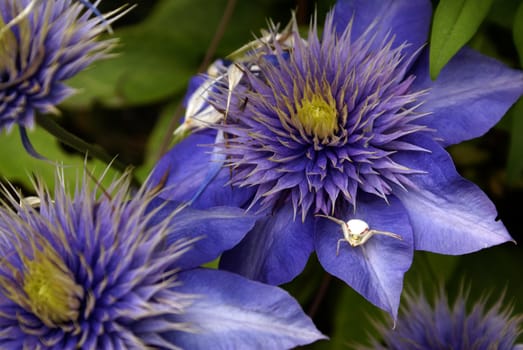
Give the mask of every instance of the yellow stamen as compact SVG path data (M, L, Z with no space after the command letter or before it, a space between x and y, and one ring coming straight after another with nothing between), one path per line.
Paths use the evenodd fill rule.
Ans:
M24 258L24 263L26 267L23 282L23 289L27 296L27 302L33 313L45 324L52 327L70 321L74 321L78 318L80 303L83 296L83 288L74 281L74 276L61 260L53 249L48 247L44 252L37 249L35 251L33 259Z
M334 135L338 130L338 125L337 110L334 101L327 101L323 96L316 94L312 94L312 96L305 96L297 107L297 117L307 134L318 137L321 140Z

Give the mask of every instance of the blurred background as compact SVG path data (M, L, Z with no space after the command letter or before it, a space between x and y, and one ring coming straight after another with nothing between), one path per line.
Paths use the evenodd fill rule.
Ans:
M107 12L129 2L137 5L131 12L114 24L115 34L120 40L115 57L95 64L70 82L79 92L60 106L61 114L55 118L65 129L102 148L122 162L135 168L137 178L143 181L160 156L170 145L170 136L183 112L180 104L189 79L205 69L216 58L225 56L254 38L266 26L269 18L283 26L290 20L291 10L296 10L299 24L306 27L312 14L317 10L320 23L334 1L282 0L103 0L99 7L102 12ZM479 185L495 203L502 219L517 242L523 243L523 104L521 99L496 127L480 138L454 146L449 149L461 174ZM442 286L453 299L462 285L470 289L470 300L475 300L489 292L493 303L505 292L507 302L514 306L514 313L523 313L523 251L521 245L505 244L478 253L457 257L416 252L413 266L406 276L405 289L422 289L430 297ZM366 342L369 333L374 333L370 319L383 319L393 325L389 316L370 304L343 283L325 274L313 256L305 272L285 287L294 295L313 318L319 329L331 337L330 341L310 345L307 349L342 349ZM472 47L513 67L521 69L523 61L523 6L521 0L493 0L488 13L469 43ZM26 193L30 187L30 174L38 174L49 184L53 183L54 165L28 157L23 149L17 132L0 135L0 177L10 181ZM85 157L65 146L41 129L37 128L29 134L36 149L50 159L59 161L73 169L82 168ZM103 171L104 163L89 160L88 165Z

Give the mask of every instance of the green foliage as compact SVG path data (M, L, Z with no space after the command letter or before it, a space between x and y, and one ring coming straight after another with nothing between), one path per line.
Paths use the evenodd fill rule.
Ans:
M465 43L469 41L476 32L486 15L492 3L492 0L441 0L434 14L431 37L430 56L430 74L432 79L436 79L440 71Z
M170 124L191 76L196 74L214 35L224 11L226 0L157 0L152 11L135 24L115 29L115 35L120 41L117 56L98 63L70 81L80 91L61 106L72 113L83 114L80 123L92 123L90 117L95 104L124 110L139 106L145 110L138 118L153 118L157 122L148 139L144 163L139 166L135 174L139 180L144 181L158 159L160 150ZM519 0L440 0L436 9L430 41L430 72L433 79L457 51L469 41L475 48L520 69L523 64L523 3ZM405 289L418 289L421 285L426 293L433 293L443 284L452 296L463 283L471 284L471 296L475 298L485 292L498 293L504 289L509 298L513 298L516 312L523 312L523 303L519 297L523 292L523 281L520 277L523 255L520 247L507 245L456 258L416 251L414 262L405 279ZM479 175L474 180L497 201L508 200L498 211L516 240L522 241L523 226L518 222L521 215L521 181L523 169L523 101L519 100L505 119L503 131L494 131L494 143L498 144L510 135L509 152L505 147L500 154L491 148L486 137L461 145L452 152L460 171L471 168ZM389 316L373 306L344 284L332 277L314 320L318 327L332 339L305 347L309 349L346 349L366 342L368 333L373 331L370 318L383 318L393 324ZM275 17L285 25L296 2L275 0L239 1L213 57L223 57L252 39L266 24L266 19ZM0 177L30 189L30 175L37 173L51 188L54 183L55 165L28 156L22 146L18 133L14 130L9 135L0 134ZM84 155L67 153L52 136L37 127L29 136L36 149L52 161L63 163L67 178L72 179L85 166ZM284 287L307 309L314 303L326 274L313 257L305 272ZM103 162L88 160L87 167L99 175L107 166ZM318 8L320 18L334 2L319 1ZM509 183L496 177L498 173L506 173ZM117 174L112 170L106 178L111 179ZM514 198L505 199L506 193L514 193ZM134 11L139 19L141 10L139 6ZM111 134L111 129L97 132Z
M50 189L54 188L56 169L57 164L63 166L66 181L70 183L73 191L76 176L83 173L83 168L85 167L98 176L107 168L108 165L96 160L90 160L86 161L84 157L80 155L66 153L57 140L43 130L38 128L28 134L35 149L47 158L49 162L36 159L31 156L24 150L18 134L15 130L8 134L2 134L0 138L0 165L0 176L4 179L8 179L9 181L22 186L27 190L31 190L33 187L31 183L31 176L35 175L41 179ZM111 168L102 184L108 184L117 176L117 172Z
M67 101L66 106L85 107L95 101L112 107L147 104L162 100L183 92L190 77L195 74L208 46L211 42L225 7L226 0L207 1L203 0L165 0L158 2L151 14L142 23L116 31L121 45L115 51L120 53L115 57L98 63L85 72L72 79L71 84L82 91ZM252 39L252 33L258 33L260 28L265 27L265 18L259 14L267 12L267 5L261 1L240 2L220 44L218 55L225 56L247 41Z

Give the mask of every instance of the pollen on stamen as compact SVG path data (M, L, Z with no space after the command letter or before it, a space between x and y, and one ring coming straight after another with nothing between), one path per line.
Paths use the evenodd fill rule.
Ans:
M32 312L36 315L49 327L54 327L60 324L77 320L78 317L80 304L84 294L83 288L74 281L74 276L51 248L47 247L46 251L35 250L33 258L23 257L26 269L23 279L23 289L27 297L26 301Z
M227 142L215 144L220 152L226 155L225 165L231 167L231 185L241 187L249 186L257 189L250 206L258 203L263 211L290 200L296 213L300 210L304 221L309 212L333 214L339 204L357 207L356 199L362 192L387 200L394 187L411 188L410 174L419 174L418 169L411 169L398 162L403 152L424 152L424 148L413 143L409 136L414 133L429 131L420 119L425 115L416 109L423 103L424 92L413 89L415 77L409 73L408 67L412 57L404 56L403 46L392 47L394 38L388 36L379 43L371 30L356 39L352 38L350 25L342 34L336 31L332 16L327 16L321 38L314 23L306 40L302 39L295 23L291 26L294 46L290 47L274 44L252 54L257 70L251 72L248 60L243 70L245 76L234 89L223 88L210 92L209 101L217 111L228 111L227 123L216 127L228 135ZM238 101L247 101L240 107Z
M304 98L297 107L297 113L296 111L297 118L305 130L308 135L319 138L321 140L327 139L329 136L333 136L338 130L337 112L336 107L329 103L321 96L317 95L313 95L312 98Z

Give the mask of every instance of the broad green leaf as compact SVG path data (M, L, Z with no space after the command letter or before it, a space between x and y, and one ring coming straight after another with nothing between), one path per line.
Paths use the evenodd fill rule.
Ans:
M69 83L82 92L67 100L65 104L77 107L84 107L95 101L114 107L125 105L140 105L156 102L183 92L190 77L195 75L208 47L211 42L226 5L226 0L164 0L159 2L146 20L134 26L123 28L115 32L115 36L120 39L120 44L115 51L119 53L116 57L95 63L92 67L73 78ZM266 27L265 18L259 13L266 13L267 4L260 0L249 2L238 2L215 56L224 56L252 38L252 33L258 33L260 28Z
M430 74L432 79L436 79L440 71L465 43L469 41L475 33L486 16L493 0L441 0L435 12L433 21L430 48Z
M107 168L107 165L101 162L93 160L85 161L84 157L80 155L74 155L64 152L55 138L41 129L37 128L33 131L29 132L29 137L35 149L51 161L57 162L54 164L34 158L27 154L23 147L18 133L14 130L10 133L6 135L5 133L0 134L0 177L16 184L21 185L27 189L32 191L31 176L35 175L42 179L49 188L53 189L54 187L57 164L63 165L65 179L72 187L76 182L77 176L82 175L86 166L96 178ZM114 170L110 170L102 184L105 186L116 177L118 173Z

